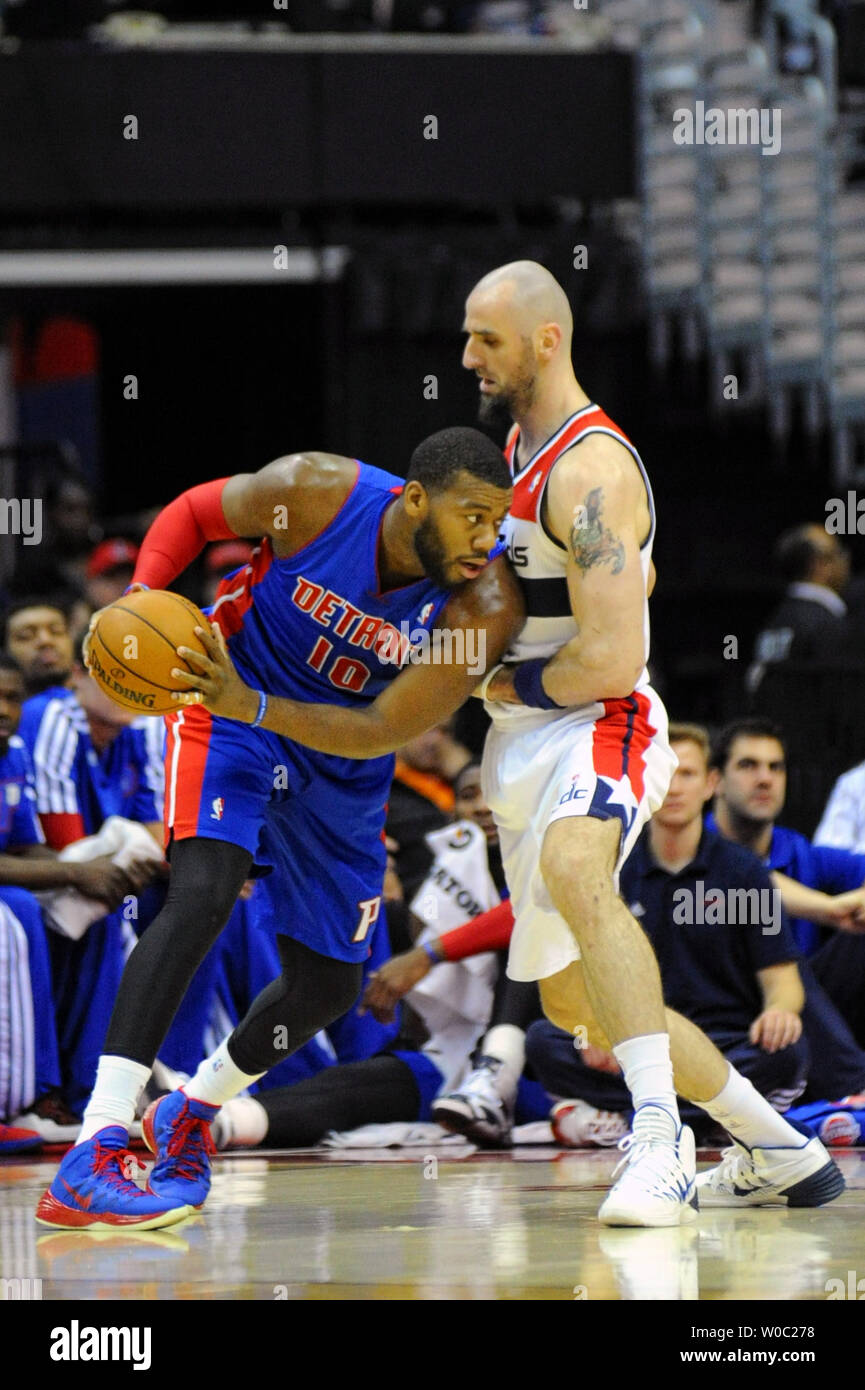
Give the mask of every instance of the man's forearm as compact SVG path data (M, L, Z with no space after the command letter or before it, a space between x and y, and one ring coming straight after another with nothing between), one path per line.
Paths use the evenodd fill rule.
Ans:
M0 885L20 887L34 892L38 891L72 886L74 874L74 866L64 862L55 857L34 857L11 854L0 854Z
M830 921L829 911L832 901L830 896L818 890L810 888L776 870L771 872L772 879L781 896L782 904L789 915L806 918L818 923Z
M391 753L405 741L389 732L372 705L362 708L325 704L312 704L269 695L265 714L260 727L322 753L358 759L370 758ZM257 713L258 697L256 693L255 700Z
M579 706L605 700L623 698L631 693L643 668L643 663L636 665L623 664L618 658L607 663L586 661L576 652L565 647L544 664L541 674L542 689L549 698L561 707ZM502 666L494 676L487 693L489 699L522 704L513 681L520 664Z
M775 1009L793 1013L800 1014L805 1002L805 996L803 987L799 978L795 979L790 978L763 989L763 1002L764 1010Z
M570 650L570 644L558 652L547 662L542 675L542 684L547 694L559 704L565 706L580 705L602 700L623 698L632 692L645 663L623 660L620 654L612 651L596 652Z

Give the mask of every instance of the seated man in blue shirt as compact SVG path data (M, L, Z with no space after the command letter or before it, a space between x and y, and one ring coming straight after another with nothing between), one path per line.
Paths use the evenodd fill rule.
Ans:
M25 690L22 674L14 659L0 652L0 1153L37 1145L44 1139L62 1142L76 1138L79 1122L66 1108L61 1095L61 1076L48 944L41 906L34 894L44 889L73 888L116 907L127 888L126 876L105 857L84 863L61 862L45 844L37 815L33 767L26 747L17 732ZM31 1135L29 1144L20 1139L24 1133Z
M730 840L753 851L772 872L790 917L790 926L804 959L801 969L807 997L802 1020L812 1053L807 1098L835 1100L865 1090L865 1055L842 1012L843 997L830 998L831 978L821 962L834 951L839 932L849 942L859 962L845 962L854 979L845 978L853 997L865 991L865 952L861 950L863 923L855 905L865 903L865 856L840 848L813 845L800 833L776 823L786 796L786 757L782 731L768 719L750 718L733 722L722 731L713 750L713 764L719 777L713 815L706 822Z
M137 719L110 702L81 665L74 665L67 684L49 686L23 703L18 733L32 760L35 775L36 807L47 846L58 852L81 838L97 833L110 814L141 822L161 841L159 776L161 771L161 721ZM145 893L158 872L151 861L136 858L123 870L124 895L105 905L113 910L92 924L81 939L72 940L52 930L49 939L64 1101L74 1115L80 1115L91 1089L109 1018L132 938L131 922L147 922Z
M714 791L717 776L709 767L709 739L704 730L694 725L670 724L669 739L680 761L666 798L646 828L621 873L621 894L653 943L658 960L666 1003L702 1028L728 1059L780 1111L787 1109L804 1087L808 1057L800 1014L805 998L796 962L798 954L778 895L765 868L754 855L703 826L703 807ZM553 1110L553 1129L562 1143L609 1142L615 1138L615 1127L608 1125L610 1140L604 1141L597 1111L624 1112L631 1107L624 1081L607 1067L587 1066L572 1037L543 1020L528 1030L527 1055L541 1084L553 1094L567 1098ZM699 1137L707 1137L711 1124L704 1112L686 1104L682 1112Z

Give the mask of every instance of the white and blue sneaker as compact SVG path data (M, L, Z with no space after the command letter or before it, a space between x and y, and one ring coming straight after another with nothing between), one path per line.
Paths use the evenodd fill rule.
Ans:
M618 1144L625 1156L613 1173L615 1183L599 1209L599 1219L603 1225L653 1228L675 1226L695 1220L698 1208L694 1133L686 1126L677 1127L674 1117L661 1106L648 1104L639 1107L635 1113L632 1132Z
M430 1108L433 1122L452 1132L461 1134L482 1148L510 1148L513 1123L513 1108L505 1065L499 1058L482 1056L461 1085L459 1091L438 1097Z
M820 1140L801 1124L790 1121L791 1127L803 1135L803 1144L795 1146L776 1146L750 1149L735 1139L731 1147L722 1151L720 1164L696 1178L701 1205L719 1207L768 1206L811 1207L823 1205L833 1200L843 1192L846 1184L842 1173Z

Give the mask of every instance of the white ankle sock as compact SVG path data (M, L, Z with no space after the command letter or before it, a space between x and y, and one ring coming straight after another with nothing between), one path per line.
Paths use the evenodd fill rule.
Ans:
M183 1087L185 1094L195 1100L218 1106L233 1098L262 1076L264 1072L253 1075L243 1073L233 1061L229 1053L226 1039L210 1056L201 1062L195 1074Z
M729 1076L722 1090L714 1099L707 1102L697 1102L713 1119L747 1147L800 1146L806 1139L779 1115L748 1079L730 1067Z
M111 1056L101 1056L98 1063L96 1082L90 1099L84 1113L81 1130L75 1144L82 1144L107 1125L121 1125L127 1132L134 1119L137 1100L150 1075L150 1068L123 1057Z
M670 1113L678 1129L680 1123L676 1096L673 1084L673 1072L670 1057L669 1035L664 1033L629 1038L615 1046L612 1051L622 1067L625 1081L632 1097L635 1110L642 1106L649 1104L661 1107Z
M222 1123L227 1123L228 1147L253 1147L259 1144L266 1138L269 1127L269 1115L261 1103L253 1097L237 1096L224 1104L221 1114Z
M523 1030L514 1025L503 1024L494 1026L486 1035L479 1050L483 1056L496 1058L504 1063L497 1076L497 1088L503 1099L509 1102L513 1101L525 1062L525 1034Z

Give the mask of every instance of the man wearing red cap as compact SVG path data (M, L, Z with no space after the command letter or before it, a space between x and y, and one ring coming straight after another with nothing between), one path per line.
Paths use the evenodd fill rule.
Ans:
M127 539L115 537L104 540L97 545L89 556L86 567L86 593L88 601L95 610L110 604L121 597L131 581L138 554L138 547Z

